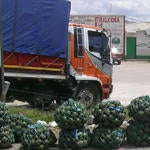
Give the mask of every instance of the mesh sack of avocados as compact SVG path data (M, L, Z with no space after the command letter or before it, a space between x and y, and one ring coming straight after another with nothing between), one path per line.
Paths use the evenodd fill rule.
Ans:
M126 140L126 133L125 129L119 128L115 128L111 129L107 128L98 127L93 130L92 140L92 144L94 147L103 148L101 149L106 149L111 150L109 149L114 149L118 148L124 144L125 144Z
M21 142L23 146L23 149L26 150L47 150L51 147L54 146L57 140L54 133L51 131L48 125L40 124L41 123L38 123L28 126L27 130L23 133L23 137Z
M93 109L92 114L94 115L94 119L93 121L94 123L99 125L103 127L110 128L115 128L120 127L124 120L125 120L126 116L126 111L125 107L123 107L119 101L116 101L112 100L114 101L106 100L108 101L103 101L98 103Z
M150 118L149 120L150 116L150 96L146 95L147 96L141 96L136 98L131 101L127 108L128 110L128 112L129 116L133 118L137 121L142 122L144 123L145 121L150 123Z
M58 141L59 143L59 147L65 149L74 149L74 150L78 149L85 148L89 145L91 141L91 137L90 132L88 129L82 128L83 129L78 129L66 130L62 129L60 133Z
M56 122L60 128L65 129L75 129L82 128L87 121L87 117L88 117L86 110L86 108L83 104L78 101L74 101L73 99L69 99L69 100L65 102L60 106L56 109L54 116Z
M11 129L7 124L6 126L0 127L0 149L9 148L10 148L15 141L13 133Z
M0 127L5 126L3 125L7 124L7 119L9 116L8 108L7 107L5 103L1 101L0 102Z
M142 123L137 122L133 120L130 120L129 122L129 126L127 128L127 140L128 144L135 146L142 147L149 147L150 145L150 124L148 122Z
M13 132L15 138L15 142L20 142L24 131L27 129L28 125L34 124L33 123L33 121L29 118L25 116L22 115L24 114L9 114L11 115L7 117L7 122L10 126Z

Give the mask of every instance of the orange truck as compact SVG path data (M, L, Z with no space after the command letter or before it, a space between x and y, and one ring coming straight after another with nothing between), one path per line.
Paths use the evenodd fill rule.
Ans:
M38 0L40 1L33 0L29 1L23 0L17 2L8 0L3 0L2 11L3 34L4 66L4 73L5 79L11 83L7 94L7 100L17 99L28 102L34 106L49 105L55 102L60 104L69 98L74 98L80 101L89 107L101 100L108 98L112 90L112 70L113 66L108 43L108 34L101 28L87 25L77 24L69 24L70 6L70 2L65 0L48 1L44 0ZM13 11L15 15L11 15Z

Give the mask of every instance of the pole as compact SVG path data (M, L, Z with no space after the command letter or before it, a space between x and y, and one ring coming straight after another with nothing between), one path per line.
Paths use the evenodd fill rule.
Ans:
M3 102L4 100L3 94L4 84L4 75L3 60L3 53L2 46L3 48L2 43L3 43L2 32L2 0L0 0L0 97Z

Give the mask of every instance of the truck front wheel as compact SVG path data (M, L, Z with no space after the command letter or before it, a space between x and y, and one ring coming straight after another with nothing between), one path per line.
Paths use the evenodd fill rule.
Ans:
M84 104L87 108L89 108L96 104L97 102L101 100L101 94L100 89L98 89L96 85L92 83L88 83L84 84L81 83L81 84L78 89L77 92L76 96L77 100Z

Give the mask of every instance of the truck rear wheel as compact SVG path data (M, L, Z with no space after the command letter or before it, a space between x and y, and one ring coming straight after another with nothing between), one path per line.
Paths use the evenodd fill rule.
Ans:
M82 82L77 91L77 92L76 96L77 100L81 102L88 108L93 107L91 106L95 105L99 100L100 102L101 96L100 90L96 87L96 85L92 83L82 84Z

